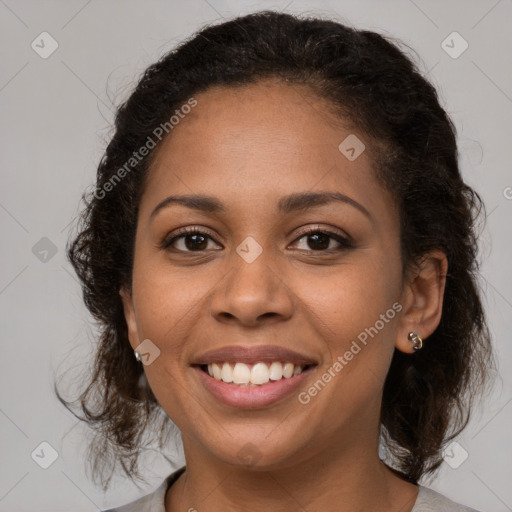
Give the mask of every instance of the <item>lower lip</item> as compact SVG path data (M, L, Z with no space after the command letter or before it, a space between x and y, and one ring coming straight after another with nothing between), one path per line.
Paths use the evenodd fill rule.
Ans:
M229 406L240 408L252 409L267 406L275 403L291 395L301 384L308 376L314 367L310 367L298 375L290 378L283 378L277 381L271 381L267 384L259 386L242 386L225 383L212 377L198 366L192 368L199 374L199 377L203 384L210 393L221 402Z

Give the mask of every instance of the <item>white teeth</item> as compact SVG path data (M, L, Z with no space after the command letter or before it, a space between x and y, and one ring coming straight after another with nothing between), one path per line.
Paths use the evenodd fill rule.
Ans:
M222 367L221 374L221 380L227 383L229 383L233 381L233 371L228 363L224 363Z
M218 380L221 380L222 371L218 364L214 363L211 365L208 365L208 369L211 366L213 371L213 377Z
M291 363L286 363L283 368L283 375L285 378L289 378L292 377L294 369L294 365Z
M270 380L280 380L283 376L283 368L281 363L279 362L274 362L270 365L269 372L269 376Z
M243 363L236 363L232 373L233 379L232 379L235 384L248 384L250 380L251 376L251 371L247 365Z
M264 363L261 362L254 365L251 371L250 380L252 384L260 385L265 384L269 382L269 370L268 366Z
M244 363L238 362L233 365L227 362L219 364L215 363L209 364L207 367L208 374L217 380L242 386L261 385L267 384L270 381L277 381L283 378L287 379L300 374L304 369L304 365L295 365L289 362L283 363L276 361L270 364L259 362L251 366Z

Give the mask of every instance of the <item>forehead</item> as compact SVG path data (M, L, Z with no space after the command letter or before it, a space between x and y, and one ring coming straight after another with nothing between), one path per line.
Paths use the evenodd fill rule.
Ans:
M337 148L336 140L340 137L334 133L340 123L329 111L329 106L326 101L316 96L308 86L290 85L268 80L257 84L234 88L216 87L196 96L197 106L181 120L164 143L160 151L168 157L172 150L190 143L193 139L194 149L199 149L216 160L227 158L239 158L241 162L246 162L257 155L259 159L268 157L272 162L299 159L302 155L329 158Z
M382 195L384 191L375 179L369 141L346 122L334 115L332 106L328 101L317 96L309 86L293 85L270 80L238 88L216 87L194 96L198 104L188 114L184 115L159 147L148 177L145 195L149 195L155 202L171 193L205 193L228 197L232 201L241 201L249 194L256 200L308 190L329 188L356 195L366 192ZM350 160L345 152L345 140L362 142L357 151L365 148L357 158Z

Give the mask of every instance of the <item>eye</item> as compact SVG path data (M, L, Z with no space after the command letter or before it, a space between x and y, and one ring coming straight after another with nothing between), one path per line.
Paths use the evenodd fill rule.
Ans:
M327 252L332 252L339 251L354 247L353 243L345 236L338 233L333 232L316 228L309 229L303 232L296 242L304 239L306 240L302 247L298 247L299 250ZM334 242L334 247L332 246Z
M186 227L179 230L179 231L169 238L164 239L161 245L162 250L171 248L177 251L186 252L202 252L208 249L213 249L209 245L209 241L213 242L212 238L209 234L194 227Z

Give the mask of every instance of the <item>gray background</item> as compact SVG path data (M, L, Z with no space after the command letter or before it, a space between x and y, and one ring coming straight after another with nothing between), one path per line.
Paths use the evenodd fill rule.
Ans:
M115 105L126 98L139 74L160 55L206 23L265 8L332 16L348 23L398 37L414 48L421 57L420 66L438 88L443 104L456 124L464 178L482 194L487 207L487 224L481 236L483 262L481 284L486 293L486 306L500 364L496 386L463 434L431 486L451 498L487 512L512 510L512 456L510 430L512 417L511 337L512 325L512 248L510 225L512 210L511 135L512 85L510 68L512 3L508 0L456 1L399 0L393 1L293 1L259 2L218 0L168 1L46 1L0 0L0 41L2 52L0 87L1 155L0 221L2 233L0 279L1 332L0 441L0 511L91 511L128 501L156 487L173 468L159 453L148 451L145 458L150 486L140 491L121 476L105 495L94 486L84 471L88 430L63 408L52 393L53 374L70 368L73 376L84 370L93 350L94 331L81 300L79 286L63 251L83 190L93 182L95 170L109 135ZM30 45L45 30L58 42L58 49L44 60ZM450 57L441 45L456 30L470 45L458 58ZM59 456L46 470L34 461L50 462L50 451L39 443L48 442ZM462 41L454 39L452 52L460 50ZM178 453L176 467L183 463Z

